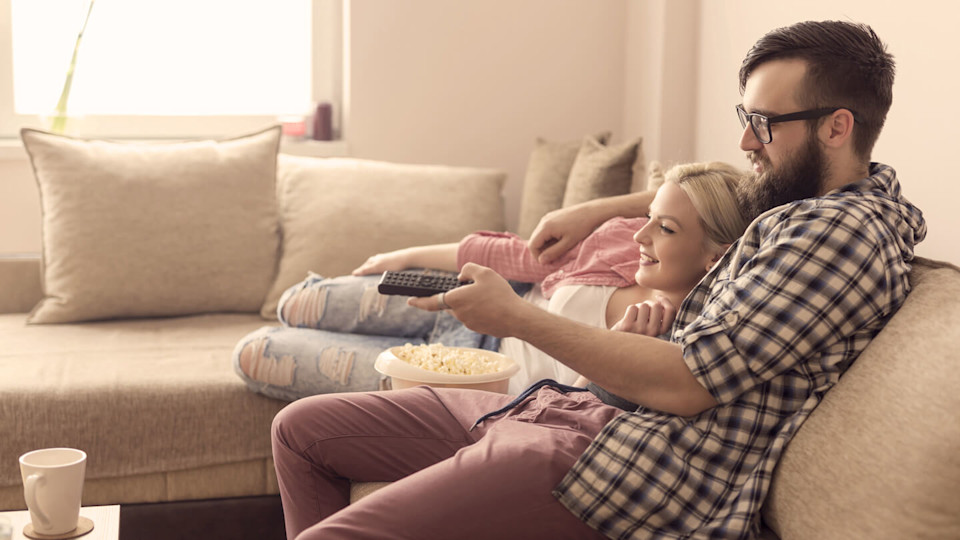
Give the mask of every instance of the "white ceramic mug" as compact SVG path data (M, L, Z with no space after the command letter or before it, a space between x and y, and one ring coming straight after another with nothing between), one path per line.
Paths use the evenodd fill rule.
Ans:
M47 448L24 453L19 459L25 499L35 532L46 535L58 535L72 531L77 527L85 472L86 454L80 450L69 448Z

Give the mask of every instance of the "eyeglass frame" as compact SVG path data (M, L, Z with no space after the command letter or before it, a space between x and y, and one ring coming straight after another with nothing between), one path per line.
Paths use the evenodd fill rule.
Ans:
M770 117L759 113L750 113L746 112L741 103L735 106L743 130L749 124L754 135L761 144L767 144L771 143L773 139L771 126L776 123L788 122L790 121L816 119L831 114L841 109L850 111L853 116L855 122L861 122L859 115L854 111L847 107L833 107L812 109ZM763 140L756 126L752 120L753 117L764 118L766 121L767 141Z

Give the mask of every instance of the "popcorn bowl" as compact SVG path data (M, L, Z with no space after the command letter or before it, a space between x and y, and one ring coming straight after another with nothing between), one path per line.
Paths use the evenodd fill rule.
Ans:
M508 388L510 378L520 370L519 365L509 358L499 353L482 349L458 347L443 347L444 352L472 354L494 362L499 366L499 370L495 372L471 375L444 373L416 366L398 357L399 352L405 347L393 347L382 352L376 359L374 367L378 372L391 378L392 389L401 389L424 385L434 387L441 387L474 389L506 393Z

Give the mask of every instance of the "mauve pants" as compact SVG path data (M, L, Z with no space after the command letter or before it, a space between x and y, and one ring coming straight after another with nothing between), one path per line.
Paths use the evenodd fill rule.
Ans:
M317 395L294 402L281 411L273 422L273 451L289 539L507 539L603 538L559 504L551 492L604 425L623 411L607 405L588 392L564 394L546 387L506 414L485 421L472 431L468 431L478 417L507 404L513 396L478 391L420 387L398 391ZM394 483L348 506L350 481L390 481Z

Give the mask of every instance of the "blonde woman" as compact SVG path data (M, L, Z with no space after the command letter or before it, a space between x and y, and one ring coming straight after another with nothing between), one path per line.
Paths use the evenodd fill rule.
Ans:
M736 186L743 172L730 165L717 162L678 165L667 172L651 206L650 218L616 218L609 220L564 257L544 265L531 256L525 240L509 233L477 232L457 243L414 247L373 256L354 271L353 275L330 279L314 276L291 288L281 299L278 314L285 327L262 329L243 339L233 355L237 372L253 390L288 401L320 393L376 389L380 378L371 365L383 349L402 344L444 343L449 346L477 346L499 351L517 361L522 370L512 378L509 390L513 395L537 380L548 379L567 385L577 383L579 374L525 342L512 337L501 340L471 332L446 312L429 313L407 306L406 299L375 294L376 281L384 271L423 268L455 272L470 262L486 266L515 283L535 283L522 292L525 299L549 311L588 325L654 335L666 332L679 303L748 224L737 207Z
M737 208L736 187L743 173L724 163L686 164L669 169L651 204L647 218L610 220L558 261L543 266L528 252L526 242L509 234L477 233L456 244L414 248L374 256L355 271L361 275L416 266L427 266L453 270L462 268L479 278L477 263L487 265L508 279L537 281L548 311L595 326L651 335L667 333L678 305L749 224ZM392 478L392 473L365 459L368 441L389 437L399 459L419 469L422 460L439 461L438 468L454 461L435 454L432 435L416 435L449 421L450 413L474 436L488 442L498 439L487 431L486 418L504 415L525 423L539 417L571 414L576 408L608 404L609 420L619 412L639 407L590 383L586 388L569 386L579 375L524 342L506 337L499 348L525 365L524 383L536 382L512 401L498 394L478 391L416 388L390 393L326 394L301 399L281 411L274 423L274 456L282 496L288 538L306 539L323 536L323 520L348 504L341 478ZM350 450L314 447L308 442L350 440L350 432L368 433L371 438ZM322 463L324 455L350 455L350 459L337 465L337 478L327 478L327 467L309 463L313 456ZM573 410L552 407L551 395L575 395ZM402 481L420 493L415 476L429 484L433 467ZM415 298L408 303L437 312L437 298ZM537 403L521 415L513 411L513 407L527 398ZM432 394L452 405L448 409L428 406ZM510 437L511 422L496 423L503 437ZM367 413L368 408L393 411L376 417ZM404 403L397 408L382 406L391 400ZM536 392L547 385L555 392ZM284 307L296 310L288 299ZM528 293L527 300L541 302Z

